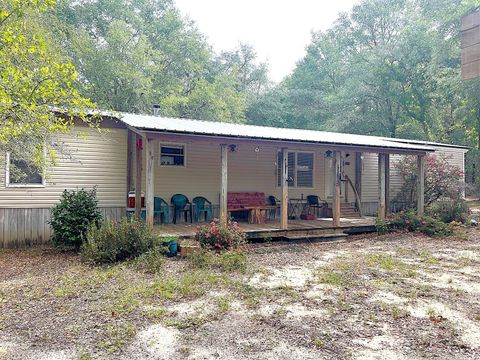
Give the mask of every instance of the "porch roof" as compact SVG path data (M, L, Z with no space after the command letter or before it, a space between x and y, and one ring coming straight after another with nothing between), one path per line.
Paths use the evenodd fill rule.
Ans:
M434 147L425 143L412 143L408 140L371 136L300 129L271 127L231 123L187 119L173 118L125 113L119 113L116 117L127 125L141 131L161 132L191 135L254 139L274 141L311 143L384 149L396 151L417 153L422 152L431 152L436 151Z

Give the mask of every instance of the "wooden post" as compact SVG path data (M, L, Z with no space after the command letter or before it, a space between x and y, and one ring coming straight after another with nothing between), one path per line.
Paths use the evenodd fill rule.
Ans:
M385 158L385 209L387 215L391 212L390 203L390 154L384 154Z
M225 223L227 220L227 215L228 211L227 206L228 184L228 148L227 144L221 144L221 177L220 200L220 220Z
M281 189L282 193L281 200L281 230L288 230L288 148L281 148L281 159L282 163L281 170Z
M378 156L378 179L379 189L378 208L378 212L377 216L381 219L385 219L386 215L386 188L385 173L385 169L386 161L385 154L379 153Z
M149 138L146 143L146 152L147 156L146 167L146 220L148 227L153 228L154 220L154 148L155 140Z
M134 151L133 149L135 148L133 143L135 138L135 135L131 130L127 129L127 176L126 197L126 203L128 208L128 203L129 193L132 189L132 184L133 176L132 172L133 166L133 157Z
M423 215L424 213L424 202L425 180L425 159L424 155L418 155L417 158L417 214L419 215Z
M341 152L337 151L334 151L333 164L333 168L335 172L334 181L334 192L332 208L333 216L333 226L336 227L340 226L341 208L340 203L341 199L341 193L340 189L341 185L341 175L340 171L341 167Z
M362 188L361 190L362 178L362 170L363 166L362 159L362 153L360 152L356 152L355 155L355 184L356 190L360 198L361 198Z
M135 147L136 155L136 163L135 186L135 215L139 220L141 217L141 199L142 183L143 149L143 143L144 143L143 139L140 135L136 135L136 143Z

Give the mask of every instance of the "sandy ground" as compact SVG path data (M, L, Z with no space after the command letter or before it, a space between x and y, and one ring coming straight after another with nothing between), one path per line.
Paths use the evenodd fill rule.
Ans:
M90 268L81 264L77 256L59 253L50 249L0 252L0 359L348 359L480 359L480 234L473 229L464 240L432 239L416 234L362 235L337 243L293 244L272 243L252 246L247 256L247 267L245 271L194 268L187 260L169 259L155 275L131 263L103 268Z

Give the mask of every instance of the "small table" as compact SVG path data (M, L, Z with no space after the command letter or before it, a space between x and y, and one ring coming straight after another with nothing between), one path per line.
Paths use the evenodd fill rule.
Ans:
M290 207L289 217L290 219L294 219L299 218L302 214L306 212L306 210L308 203L307 199L301 198L290 198L288 202L289 202L289 209Z
M267 211L269 211L273 209L276 209L276 206L270 205L263 205L261 206L248 206L244 207L244 209L249 211L248 222L252 224L261 224L265 223Z

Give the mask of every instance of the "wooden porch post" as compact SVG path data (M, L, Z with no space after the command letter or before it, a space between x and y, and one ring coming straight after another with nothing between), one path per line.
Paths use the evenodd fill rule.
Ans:
M221 222L227 222L227 215L228 211L227 206L228 182L228 148L227 144L221 144L221 177L220 200L220 218Z
M135 214L138 220L141 218L141 202L142 180L142 169L143 163L142 165L143 159L143 138L137 134L135 138L136 140L135 150L136 152L136 163L135 186Z
M152 139L148 139L146 145L147 158L146 165L146 222L149 228L153 228L154 220L154 148L155 140Z
M334 154L333 161L333 166L335 173L334 182L334 186L333 203L332 207L333 217L333 226L336 227L340 226L341 208L340 204L341 198L340 190L341 184L341 175L340 170L341 166L340 162L341 162L341 151L334 151L333 156Z
M361 199L362 188L361 190L362 178L362 170L363 166L362 161L362 153L360 152L356 152L355 155L355 185L357 192Z
M385 208L386 214L387 214L391 212L390 203L390 154L384 154L385 158Z
M378 179L379 189L378 212L378 217L381 219L385 219L386 215L386 170L386 159L385 154L379 153L378 156Z
M418 155L417 158L417 214L419 215L423 215L424 213L424 202L425 180L425 156L423 155Z
M281 169L281 189L282 193L281 202L281 226L282 230L286 230L288 227L288 148L282 148L281 151L282 156L281 157L282 164Z

